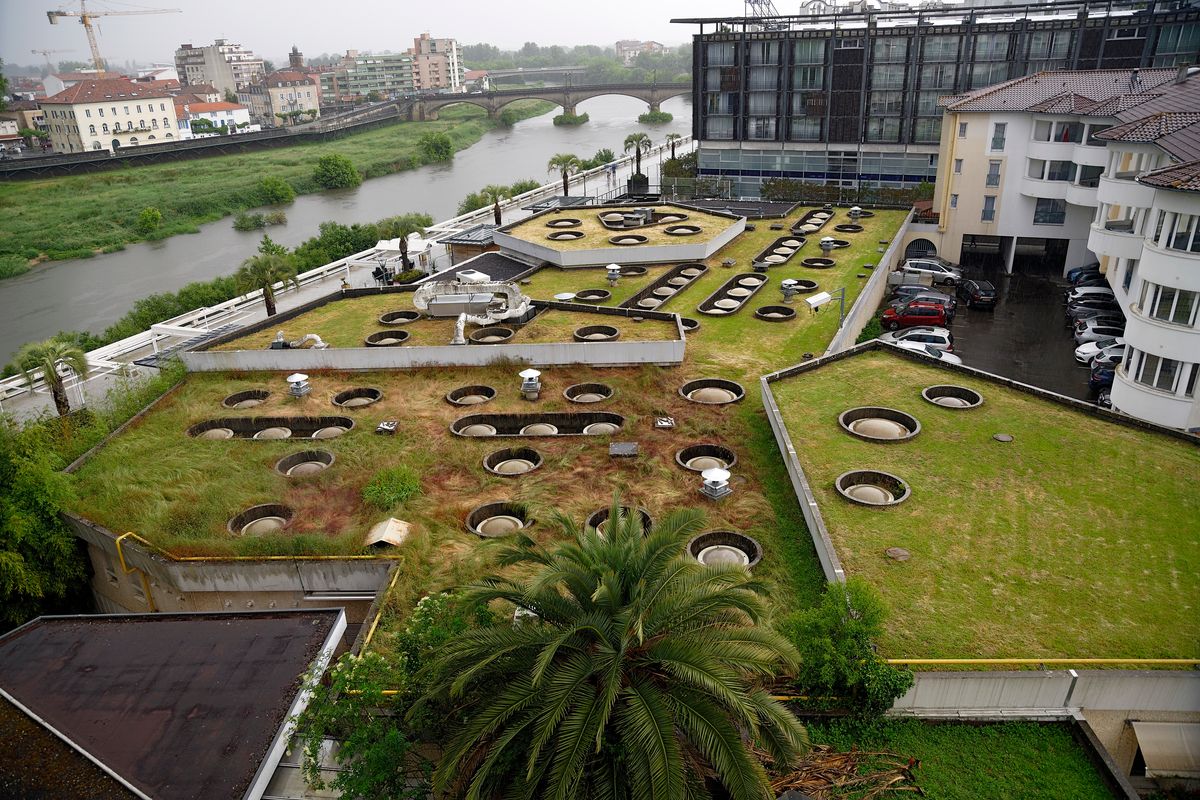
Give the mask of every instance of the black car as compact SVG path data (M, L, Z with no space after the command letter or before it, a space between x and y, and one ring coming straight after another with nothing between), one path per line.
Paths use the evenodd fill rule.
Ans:
M966 280L957 287L958 297L970 308L985 308L991 310L995 308L997 301L997 292L993 284L985 280Z
M1110 299L1087 299L1069 303L1066 307L1066 315L1073 320L1090 315L1091 311L1098 311L1105 314L1120 314L1122 311L1120 303Z

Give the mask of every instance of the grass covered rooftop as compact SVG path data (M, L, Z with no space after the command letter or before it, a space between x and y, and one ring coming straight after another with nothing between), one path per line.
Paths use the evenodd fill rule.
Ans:
M670 204L657 203L644 206L635 205L623 206L577 207L555 210L539 214L506 227L503 232L522 240L564 251L609 247L614 251L614 261L620 262L621 251L636 251L637 247L610 244L610 239L629 234L646 236L648 245L671 245L690 244L709 241L736 222L735 218ZM630 212L643 207L652 207L657 214L680 218L670 221L629 229L610 229L599 220L601 215ZM664 230L673 225L699 226L700 232L682 237L669 234ZM580 232L583 236L575 239L553 240L546 238L550 234L569 231ZM551 227L548 223L563 219L578 220L580 225L572 227Z
M863 576L878 589L890 608L888 631L880 645L886 657L1073 658L1196 658L1200 651L1200 448L1172 437L1106 421L1029 393L882 350L871 350L775 381L771 387L846 574ZM856 438L838 427L838 414L856 406L884 406L914 415L923 428L913 440L876 444ZM905 479L913 494L900 505L878 509L852 504L836 493L833 481L844 472L863 468L883 470ZM950 382L982 393L983 406L965 411L939 407L922 399L922 388ZM884 556L890 546L908 550L912 558L901 563ZM995 441L997 432L1012 435L1012 442Z

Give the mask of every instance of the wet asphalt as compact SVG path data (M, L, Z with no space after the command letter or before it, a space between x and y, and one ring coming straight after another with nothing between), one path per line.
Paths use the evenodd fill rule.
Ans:
M954 351L967 365L1078 399L1092 400L1087 385L1088 369L1074 360L1075 343L1065 320L1063 294L1067 287L1066 281L1045 276L1016 273L1006 276L1002 271L966 269L966 277L989 280L996 286L999 298L995 310L968 309L960 299L956 317L950 328L955 338Z

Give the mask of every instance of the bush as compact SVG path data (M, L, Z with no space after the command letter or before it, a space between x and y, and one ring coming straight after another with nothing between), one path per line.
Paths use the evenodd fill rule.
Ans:
M288 182L281 178L273 176L266 176L259 181L258 192L262 204L277 204L290 203L294 201L296 194L294 189Z
M442 162L452 160L454 153L454 146L449 136L443 132L429 132L422 135L419 140L419 145L422 155L427 162Z
M163 216L160 210L154 207L145 207L139 214L136 225L137 231L143 234L147 234L159 228L163 220Z
M499 121L502 126L507 127L512 127L516 122L521 121L522 117L516 110L510 107L506 107L499 115Z
M865 327L856 340L856 344L862 343L879 337L883 332L881 320L881 315L877 314L864 326Z
M264 228L266 224L265 216L261 213L257 213L239 212L234 219L233 226L235 230L242 231L247 231Z
M797 679L802 692L820 696L836 696L853 710L865 715L883 714L913 683L911 671L892 668L875 651L873 641L882 633L886 610L882 601L867 582L852 577L844 584L837 582L829 583L817 608L793 615L781 626L783 633L791 639L801 653L801 668Z
M286 213L282 211L275 211L273 212L268 212L264 218L267 225L273 225L286 224L287 220Z
M23 256L15 254L5 254L0 256L0 279L12 277L25 273L31 269L28 260Z
M554 126L574 126L581 125L589 121L589 116L586 112L582 114L575 114L563 113L556 115L553 119Z
M592 158L582 161L581 166L581 170L587 170L610 163L616 160L615 152L608 148L602 148L595 153Z
M511 198L539 188L541 184L537 179L523 179L515 182L508 187L508 193Z
M402 466L380 470L366 485L363 490L363 501L383 511L389 511L401 505L421 492L419 476L410 468Z
M404 284L411 283L424 277L425 273L417 269L413 269L399 273L394 279L394 283L399 284Z
M667 178L693 178L697 176L698 172L697 153L693 152L665 161L662 166L662 177ZM765 193L764 187L764 199L767 199Z
M362 177L348 157L336 153L323 156L318 160L313 176L316 183L324 189L353 188L361 184Z
M673 114L661 111L649 111L638 116L638 122L642 124L664 124L673 121Z
M492 202L480 192L472 192L465 196L458 206L457 211L458 215L464 215L489 206Z

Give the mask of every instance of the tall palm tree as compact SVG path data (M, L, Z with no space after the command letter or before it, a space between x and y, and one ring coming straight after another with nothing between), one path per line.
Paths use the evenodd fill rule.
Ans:
M624 141L624 150L627 154L632 149L635 155L635 175L641 175L641 154L649 150L653 144L647 134L639 132L627 136Z
M496 226L502 225L502 214L500 206L501 201L508 200L511 195L507 186L491 184L484 187L480 190L480 194L492 202L493 208L494 221Z
M760 685L780 670L793 670L799 657L792 645L766 625L761 587L741 565L702 566L683 551L687 538L701 529L700 512L677 511L645 533L638 514L628 515L614 505L603 535L559 517L570 541L545 548L523 537L502 556L502 564L519 566L524 579L492 577L467 592L479 602L506 601L527 614L519 623L471 630L446 643L429 669L433 687L427 698L463 702L465 723L445 751L434 777L437 790L474 799L503 794L521 797L674 800L705 796L704 780L717 780L735 800L765 800L771 796L764 768L749 747L764 747L779 765L789 765L808 744L804 727Z
M665 138L670 147L670 158L675 161L676 155L676 146L678 142L681 142L683 137L677 133L668 133Z
M63 376L58 372L61 367L82 377L86 377L89 366L85 352L75 344L57 339L52 339L43 342L26 344L17 354L15 362L23 377L32 390L35 380L35 373L40 372L45 383L49 389L58 415L62 417L70 413L70 406L66 391Z
M410 234L424 231L432 221L420 214L405 214L383 220L379 224L379 239L398 239L402 263L405 270L412 268L412 263L409 259L408 252L408 238Z
M567 153L561 153L555 155L549 160L547 168L549 173L560 172L562 177L563 185L563 197L569 196L569 176L578 173L582 166L581 160L573 154Z
M292 285L298 290L297 266L289 256L273 254L259 254L244 261L234 277L239 292L244 294L256 290L261 290L268 317L276 315L274 285L281 282Z

